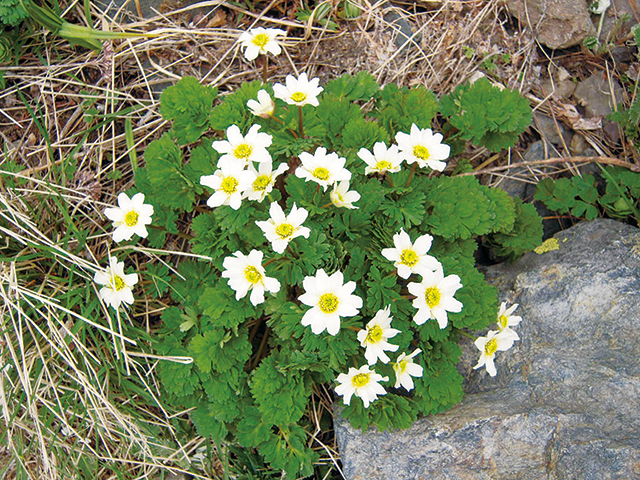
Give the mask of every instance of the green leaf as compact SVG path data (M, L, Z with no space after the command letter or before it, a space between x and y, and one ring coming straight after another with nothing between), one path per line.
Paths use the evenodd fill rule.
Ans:
M231 125L237 125L241 131L246 132L250 126L256 122L256 117L251 113L246 104L249 99L257 99L257 92L261 89L265 87L259 79L252 82L244 83L233 93L224 97L221 103L211 110L209 118L209 125L213 130L224 131Z
M174 121L172 129L178 143L182 145L196 141L208 128L208 117L213 105L213 102L217 96L217 88L203 86L194 77L183 77L176 85L166 88L163 92L160 99L160 112L165 119Z
M324 87L324 94L333 96L340 99L345 98L351 101L369 101L380 89L373 75L365 71L361 71L355 75L345 74L328 82Z
M313 473L313 464L318 458L317 453L309 448L306 447L307 443L307 436L305 430L296 425L292 425L285 428L281 428L279 434L270 438L268 441L258 446L258 450L273 467L284 470L288 478L303 478Z
M390 83L376 96L376 109L371 113L387 131L392 138L398 132L409 132L412 125L416 124L419 128L431 128L431 123L438 110L438 105L435 95L424 87L420 85L410 89L404 87L400 89L394 84Z
M241 329L236 335L222 328L216 328L206 332L205 335L196 335L192 340L189 346L189 352L194 359L194 362L203 373L209 373L212 369L217 372L225 372L231 369L243 366L249 358L252 350L251 345L248 341L248 335L246 329Z
M288 372L288 359L274 350L268 357L263 359L258 367L253 372L250 385L252 395L264 419L276 425L283 426L300 421L305 412L307 403L312 391L309 383L300 372Z
M213 438L216 443L222 442L227 435L228 431L224 423L216 419L214 414L210 410L208 404L202 403L194 410L190 412L190 417L197 429L200 436Z

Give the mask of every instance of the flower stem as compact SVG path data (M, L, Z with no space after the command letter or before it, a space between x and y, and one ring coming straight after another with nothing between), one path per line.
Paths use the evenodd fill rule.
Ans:
M256 367L259 363L261 359L269 337L270 336L271 328L269 327L268 326L264 333L262 340L259 347L254 360L252 363L252 369Z
M331 207L333 204L333 202L329 202L331 203L328 203L320 207L322 209Z
M303 138L304 137L303 118L302 110L302 106L298 105L299 128L299 132L300 138Z
M393 188L394 186L394 184L389 174L388 173L385 175L388 182L389 186Z
M417 162L415 162L412 166L409 176L405 184L405 188L409 186L411 183L413 177L417 168Z
M456 329L457 332L460 333L465 336L475 341L476 339L477 338L473 336L465 331L460 329Z

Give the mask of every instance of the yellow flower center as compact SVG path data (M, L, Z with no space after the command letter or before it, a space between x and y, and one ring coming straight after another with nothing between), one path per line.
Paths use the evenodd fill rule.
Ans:
M123 278L115 274L112 278L112 283L115 288L116 291L120 291L126 287L126 285Z
M222 191L228 195L230 195L236 192L239 183L237 179L233 177L226 177L222 182L220 187Z
M278 236L283 239L287 238L291 236L294 230L293 226L290 224L286 223L282 223L276 227L275 231Z
M323 167L318 167L311 173L314 177L324 181L328 179L330 174L329 170Z
M256 178L252 185L254 190L257 191L261 191L266 190L267 186L269 186L271 179L271 177L267 175L261 175Z
M134 226L138 223L139 215L137 212L132 210L126 213L124 219L125 224L130 227Z
M374 325L372 328L368 328L365 343L369 343L374 344L378 343L383 337L383 329L378 325Z
M262 279L262 275L258 269L254 266L247 266L244 271L245 275L245 277L250 283L255 284L261 281Z
M375 168L380 171L384 170L388 170L392 168L392 164L389 162L385 160L381 160L383 161L378 161Z
M497 349L497 341L494 339L490 339L485 345L484 349L485 355L489 356L494 354Z
M301 92L296 92L291 95L291 99L295 102L299 103L304 101L305 99L306 101L307 96L305 93Z
M262 49L266 46L269 41L270 40L268 35L264 33L259 33L252 39L252 43Z
M236 158L243 159L247 159L251 156L253 149L252 145L246 144L240 144L234 149L233 153Z
M425 147L421 145L418 145L413 148L413 155L422 160L428 160L430 156L429 150Z
M403 360L399 362L398 361L396 369L401 373L404 373L407 367L408 362L406 361L408 360Z
M324 293L320 298L318 304L319 307L322 312L327 314L334 313L337 309L339 304L339 300L337 296L332 293Z
M440 303L441 295L440 291L437 287L433 286L426 289L425 292L425 301L428 307L432 308L436 306Z
M508 325L508 317L504 315L500 315L502 316L499 316L498 323L501 329L503 329L507 327Z
M401 252L400 259L400 263L412 267L418 262L419 258L415 251L411 249L405 249Z
M366 386L370 381L370 374L364 373L359 373L352 378L352 386L358 388L360 388Z

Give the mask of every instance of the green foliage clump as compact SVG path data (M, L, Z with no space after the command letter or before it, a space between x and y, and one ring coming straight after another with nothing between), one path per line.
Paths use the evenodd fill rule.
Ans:
M447 116L451 125L460 131L460 137L477 145L481 145L495 152L514 145L518 137L530 124L532 120L532 114L528 103L517 91L506 88L501 90L499 87L493 86L487 78L481 78L472 84L465 84L458 87L450 94L442 98L440 102L440 109L443 115Z
M0 24L8 26L15 26L28 17L27 13L21 4L21 0L0 0Z
M488 236L489 242L497 256L505 258L510 261L514 261L525 253L531 251L542 243L542 235L543 233L542 220L533 205L524 203L518 198L514 198L514 203L516 215L516 220L512 230L507 233L496 233Z
M158 332L157 352L164 355L193 358L193 363L161 362L159 372L168 401L178 408L190 409L190 418L199 433L231 446L253 449L236 453L297 478L311 474L320 449L312 436L317 424L330 425L330 414L317 407L336 386L338 376L367 365L357 334L383 309L389 308L393 327L401 331L389 341L399 349L388 362L373 365L387 392L368 405L356 394L342 410L355 428L385 430L409 427L419 415L442 411L458 403L462 396L462 379L456 367L461 352L457 344L459 331L482 329L496 319L498 295L475 267L474 255L479 235L518 237L518 243L495 243L510 255L517 255L540 244L528 209L502 192L482 185L472 176L437 175L428 168L404 168L395 173L365 174L365 163L357 156L360 149L393 139L398 132L410 132L412 125L430 129L439 106L435 95L423 87L401 88L390 84L381 89L370 74L362 73L355 76L346 75L327 83L316 108L310 105L299 108L276 98L274 113L266 119L253 116L246 105L262 88L272 95L272 84L251 81L223 99L206 115L211 137L202 120L213 94L190 80L182 80L161 98L164 116L173 119L173 130L151 144L145 153L146 167L136 172L136 185L158 208L172 211L161 220L167 229L174 228L179 219L190 218L191 252L208 257L209 261L183 261L168 283L173 304L162 314L163 326ZM211 191L200 186L200 176L214 174L219 155L210 145L234 124L245 134L255 124L273 140L268 150L274 164L286 163L289 170L275 181L264 201L243 200L238 210L224 204L212 210L201 206ZM399 279L394 264L382 255L382 249L394 247L394 237L403 230L413 241L426 234L434 240L430 253L437 258L446 276L456 275L463 284L454 297L463 303L462 311L448 314L448 324L443 328L432 318L419 326L414 320L416 309L407 284L420 282L419 275ZM356 315L341 318L337 334L315 333L300 321L309 309L300 302L307 280L321 269L329 274L340 271L347 282L355 282L354 294L363 301ZM340 208L330 186L327 190L296 175L301 152L314 153L319 146L337 154L350 172L349 189L361 195L354 208ZM248 255L253 249L262 252L265 277L277 279L281 287L256 304L230 287L227 263L238 252ZM276 251L256 222L268 220L273 202L289 213L294 205L309 212L304 224L310 234L292 239L282 253ZM395 388L396 372L392 366L402 353L409 354L418 348L423 352L413 360L424 368L424 376L415 379L415 389ZM486 139L488 131L512 134L524 120L524 114L472 138ZM158 281L166 282L167 272L153 272ZM190 101L195 95L210 96L199 103ZM476 115L488 116L484 105ZM187 118L198 118L191 126Z
M623 220L631 216L637 221L640 217L637 206L640 195L640 173L616 166L601 168L600 176L604 182L604 194L599 191L596 177L590 174L583 177L575 176L570 178L544 179L537 185L534 198L544 203L550 210L563 214L569 214L591 220L603 214L613 218Z
M160 112L165 119L173 121L172 126L172 132L178 143L182 145L196 141L209 127L208 120L214 101L217 96L217 88L203 86L194 77L183 77L176 85L166 88L161 95Z

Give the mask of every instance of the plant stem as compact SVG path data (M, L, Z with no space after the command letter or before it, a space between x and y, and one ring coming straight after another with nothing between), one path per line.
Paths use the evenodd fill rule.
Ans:
M389 186L393 188L394 186L393 182L391 178L388 174L388 173L385 175L388 182Z
M264 334L257 352L256 355L254 362L252 364L252 369L256 367L259 363L262 357L262 355L267 344L268 339L270 335L271 329L270 327L267 327Z
M299 132L300 138L303 138L304 137L303 118L302 110L302 106L298 105L299 128Z
M465 336L475 341L476 339L477 338L473 336L465 331L460 329L456 329L457 332L460 333Z
M411 169L409 176L406 183L405 184L405 188L409 186L411 182L417 168L417 162L414 162Z

